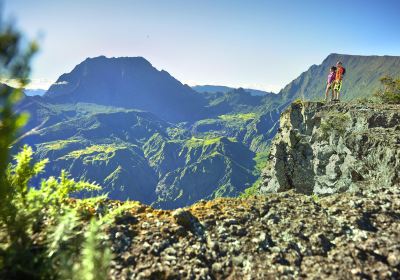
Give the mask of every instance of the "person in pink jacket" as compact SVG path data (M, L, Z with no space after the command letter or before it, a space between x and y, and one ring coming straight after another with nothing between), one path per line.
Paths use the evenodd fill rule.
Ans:
M325 102L328 102L328 98L329 92L330 90L332 93L332 101L334 98L334 89L336 74L336 67L334 66L332 66L328 75L326 88L325 97Z

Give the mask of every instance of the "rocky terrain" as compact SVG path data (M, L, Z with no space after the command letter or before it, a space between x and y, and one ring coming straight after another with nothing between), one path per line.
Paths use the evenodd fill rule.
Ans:
M313 193L324 194L364 188L366 184L383 184L389 186L400 183L400 105L390 105L350 103L344 104L328 104L313 102L304 103L295 102L280 117L280 129L271 146L270 159L264 173L264 183L260 189L260 193L267 193L294 189L298 192L309 194Z
M399 107L375 105L326 105L319 103L295 103L281 116L281 129L274 141L264 184L259 191L269 194L244 198L220 198L210 201L201 201L189 207L175 210L159 210L134 202L131 208L123 213L109 229L109 236L115 257L111 265L110 276L114 279L372 279L400 279L400 241L399 128ZM332 114L330 120L347 115L338 126L330 127L323 115ZM104 207L120 205L124 202L110 202L96 206L95 210L100 213ZM281 179L280 175L285 175L286 181Z
M399 279L400 272L400 187L371 188L352 193L335 194L322 198L297 194L292 191L264 196L257 196L246 199L222 198L207 202L203 201L188 208L173 211L165 210L157 210L139 204L124 215L110 231L110 237L113 243L112 249L117 256L112 263L111 278L118 279L306 279Z

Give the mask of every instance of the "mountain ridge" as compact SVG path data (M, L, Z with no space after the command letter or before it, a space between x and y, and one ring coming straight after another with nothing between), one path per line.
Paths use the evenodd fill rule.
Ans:
M243 87L236 88L227 86L215 85L195 85L197 86L192 86L193 89L200 93L227 93L241 88ZM251 95L256 96L263 96L269 94L275 94L275 93L257 89L247 88L242 88Z

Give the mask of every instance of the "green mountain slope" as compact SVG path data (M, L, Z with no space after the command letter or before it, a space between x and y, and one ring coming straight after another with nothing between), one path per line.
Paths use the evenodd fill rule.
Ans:
M157 118L150 113L84 104L71 105L71 104L53 106L46 103L47 112L59 111L64 118L55 124L50 123L27 133L20 141L33 145L36 150L36 157L41 158L49 158L51 162L46 171L45 176L58 174L63 169L67 170L73 178L80 178L98 182L105 187L111 198L125 200L130 198L151 203L155 200L155 189L158 179L157 175L144 156L141 147L154 133L165 134L169 124ZM65 116L65 112L69 112L68 117Z
M101 106L93 104L53 104L38 102L30 102L39 112L31 120L31 127L40 122L44 124L22 136L21 142L31 144L35 148L37 158L49 158L51 162L42 176L56 175L63 169L67 170L73 178L86 179L97 182L104 186L104 191L108 193L110 198L123 200L132 199L164 208L173 208L188 205L200 199L222 196L236 196L257 179L254 173L255 162L253 158L257 155L247 146L233 138L221 136L210 137L210 133L193 138L191 131L191 126L183 124L178 125L165 122L150 113L135 110ZM234 123L232 116L225 115L220 118ZM58 121L53 121L54 116L58 116Z
M254 159L255 154L242 144L231 138L222 137L212 138L193 138L182 141L163 141L159 135L150 140L145 147L145 153L149 158L153 165L158 165L157 170L161 176L156 191L158 198L154 206L165 208L172 208L179 207L191 204L201 199L209 199L221 196L236 196L252 183L256 178L253 173L255 163Z
M105 143L97 144L80 139L70 139L63 141L57 141L42 143L36 145L37 153L42 157L46 157L50 158L52 163L45 172L49 175L58 174L62 168L67 170L73 178L88 179L101 183L104 187L104 191L108 193L111 198L123 200L132 199L139 200L149 204L155 200L154 189L157 182L157 177L154 171L148 164L139 147L125 142L115 143Z

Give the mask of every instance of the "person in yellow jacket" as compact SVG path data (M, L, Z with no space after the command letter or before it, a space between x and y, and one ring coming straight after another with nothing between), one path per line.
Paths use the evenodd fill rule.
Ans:
M346 71L344 67L342 66L342 62L340 61L338 61L336 65L337 66L336 73L334 89L334 97L332 101L339 101L339 97L342 86L343 81L343 77Z

